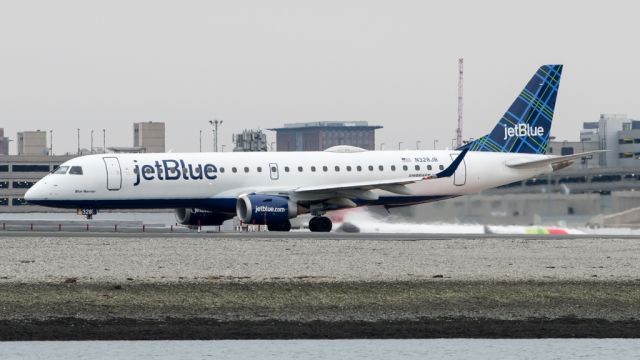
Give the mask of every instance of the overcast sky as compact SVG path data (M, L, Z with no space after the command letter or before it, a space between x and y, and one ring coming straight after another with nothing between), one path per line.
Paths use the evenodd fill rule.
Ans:
M365 120L385 127L377 132L377 143L384 142L387 149L396 148L399 141L413 149L417 140L430 149L437 138L439 148L450 146L457 123L457 58L465 58L464 113L464 137L477 137L489 132L540 64L561 63L565 65L551 134L560 139L577 139L582 121L596 121L601 113L624 113L640 119L640 9L637 1L371 1L236 1L20 1L0 0L0 125L13 140L18 130L54 130L54 153L76 150L76 129L81 128L81 147L89 148L89 130L95 129L95 144L102 146L101 129L107 128L107 146L132 146L133 121L165 121L168 151L198 151L199 130L205 130L204 145L211 150L210 118L223 119L220 143L231 149L231 134L245 129L278 127L290 122Z

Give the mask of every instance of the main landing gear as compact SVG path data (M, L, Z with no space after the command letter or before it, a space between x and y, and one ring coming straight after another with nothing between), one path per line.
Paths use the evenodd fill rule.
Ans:
M291 224L289 220L286 220L286 221L274 223L267 224L267 227L269 231L278 231L287 232L291 230Z
M323 216L315 216L310 219L309 223L309 227L310 231L315 232L330 232L332 228L332 224L331 220L327 217Z

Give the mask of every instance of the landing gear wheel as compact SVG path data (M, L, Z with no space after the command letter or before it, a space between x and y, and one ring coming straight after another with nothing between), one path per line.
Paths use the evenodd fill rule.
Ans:
M332 228L332 224L331 220L327 217L321 216L317 216L319 217L312 217L310 221L309 222L309 227L310 231L315 232L330 232Z
M289 220L285 220L287 221L277 223L267 224L267 227L269 231L276 231L289 232L291 229L291 224Z

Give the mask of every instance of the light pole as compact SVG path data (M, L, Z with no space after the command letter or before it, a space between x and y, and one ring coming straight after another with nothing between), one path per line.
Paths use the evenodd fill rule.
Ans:
M106 129L102 129L103 133L103 153L106 153Z
M77 154L80 155L80 128L77 128Z
M53 156L53 130L50 130L50 156Z
M202 130L199 130L199 152L202 152Z
M209 122L213 127L213 137L214 135L213 142L214 152L218 152L218 126L222 124L224 120L219 120L215 119L213 120L209 120Z
M93 154L94 152L93 140L93 136L94 130L92 129L90 133L90 153Z
M401 146L403 143L404 142L400 141L398 143L398 150L401 150Z
M384 148L385 143L383 142L381 143L380 144L380 149L381 151L385 149Z
M436 138L433 142L433 149L435 150L436 149L436 145L438 142L438 141Z
M419 146L421 142L422 141L418 140L416 142L416 150L419 150Z

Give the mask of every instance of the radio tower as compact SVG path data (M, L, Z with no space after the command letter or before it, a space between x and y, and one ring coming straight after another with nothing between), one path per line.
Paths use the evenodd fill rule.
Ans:
M458 126L456 130L456 143L458 149L462 144L462 139L463 117L462 113L463 111L463 58L458 58L459 70L458 95Z

